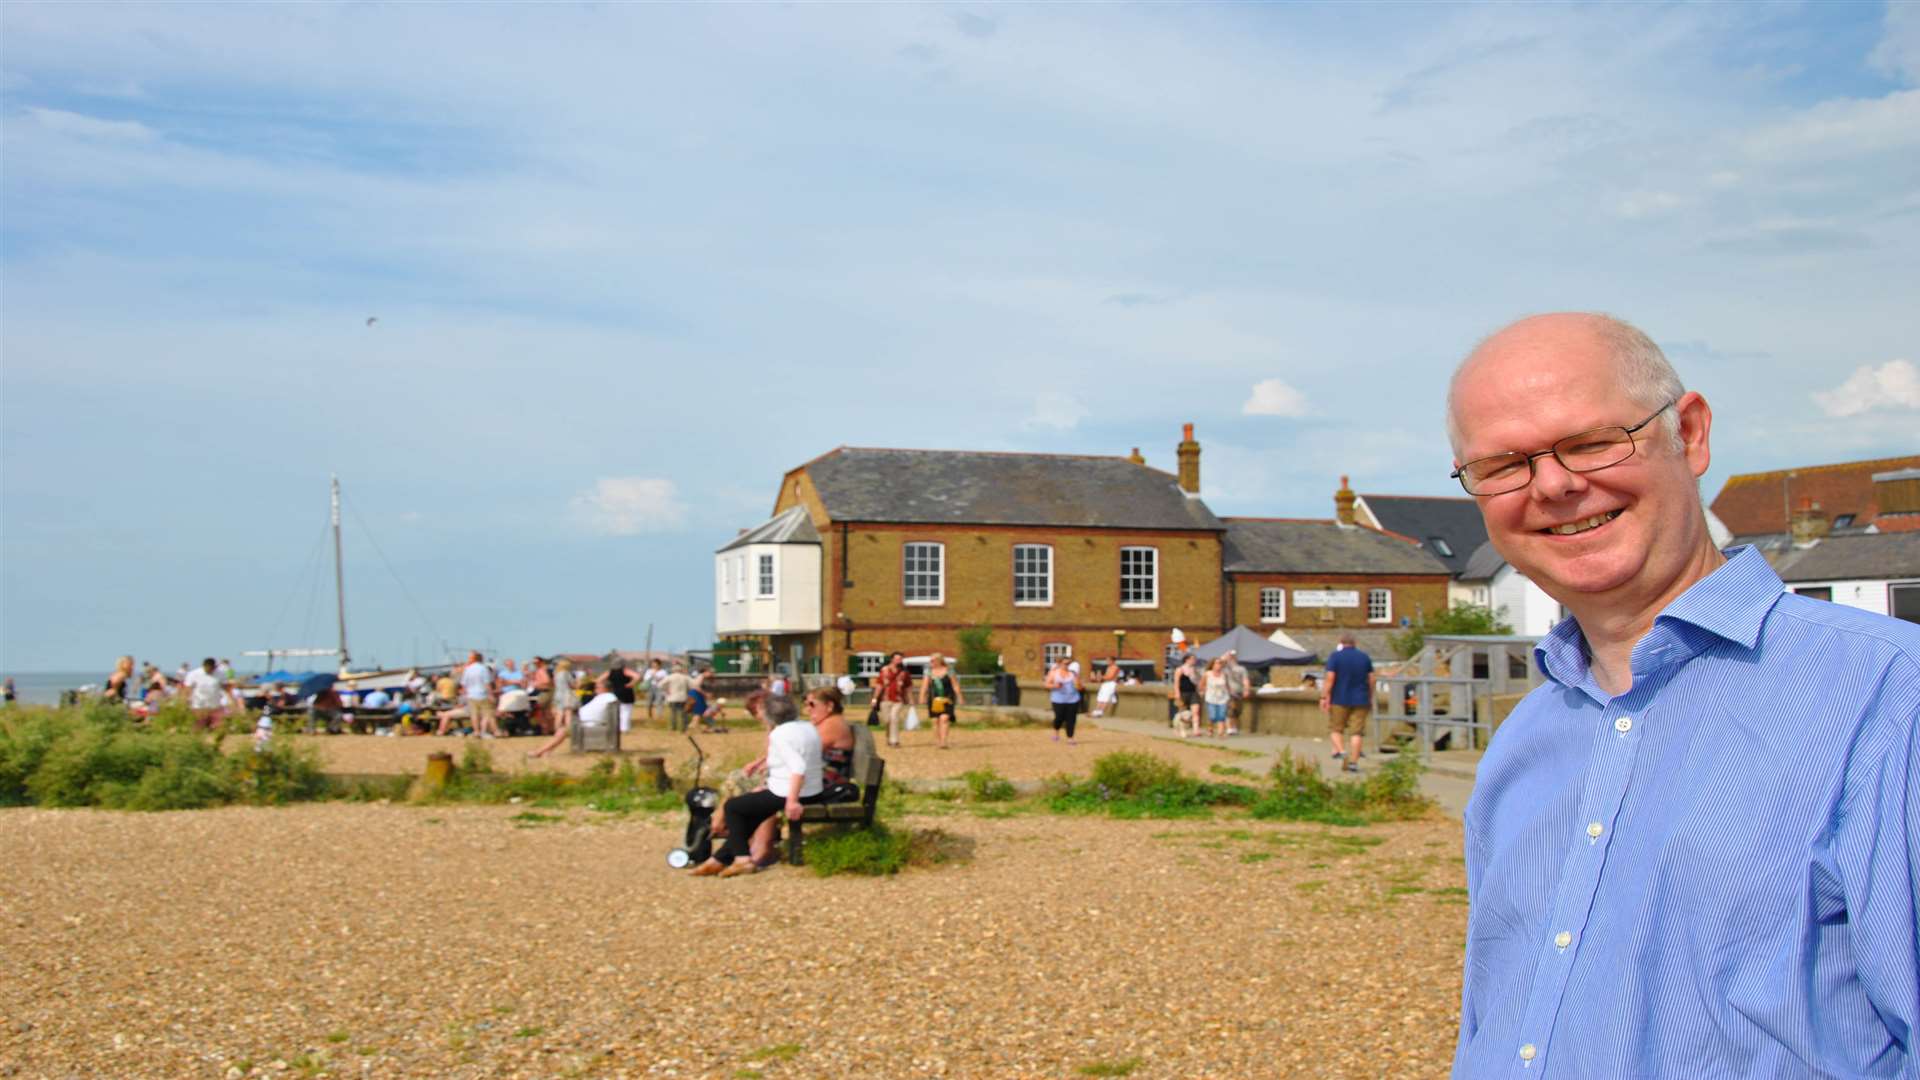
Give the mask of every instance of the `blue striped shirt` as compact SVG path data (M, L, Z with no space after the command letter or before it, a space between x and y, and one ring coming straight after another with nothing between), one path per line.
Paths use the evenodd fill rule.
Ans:
M1613 698L1594 683L1579 626L1567 619L1538 644L1534 658L1548 678L1506 720L1483 760L1464 822L1470 906L1460 1037L1453 1070L1456 1078L1581 1078L1920 1077L1920 944L1915 905L1920 876L1920 626L1788 593L1761 555L1747 547L1670 604L1631 652L1633 687Z

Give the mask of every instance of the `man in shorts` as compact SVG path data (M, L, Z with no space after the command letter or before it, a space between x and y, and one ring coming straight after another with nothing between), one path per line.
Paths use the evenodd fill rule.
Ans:
M496 682L492 669L484 663L479 652L470 652L469 662L462 672L460 681L473 733L481 738L497 738L494 695Z
M1375 676L1370 656L1358 648L1355 635L1349 631L1340 634L1338 650L1328 659L1325 684L1321 691L1320 708L1329 713L1329 736L1336 759L1345 758L1343 771L1356 772L1363 748L1363 732L1371 711Z
M184 681L190 707L193 712L196 729L214 730L225 717L225 693L221 682L216 676L216 660L207 657L200 668L189 672Z

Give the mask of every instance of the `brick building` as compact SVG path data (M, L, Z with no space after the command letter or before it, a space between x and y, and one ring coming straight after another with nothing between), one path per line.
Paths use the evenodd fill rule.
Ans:
M1226 625L1243 625L1267 635L1278 629L1301 647L1323 655L1330 653L1341 632L1352 631L1364 649L1376 657L1396 656L1386 638L1428 612L1446 610L1451 575L1445 562L1409 538L1357 525L1353 515L1353 496L1343 476L1334 519L1227 518L1224 570L1230 582Z
M1885 532L1912 526L1913 498L1899 478L1920 466L1920 455L1906 456L1733 475L1712 502L1711 509L1738 541L1773 535L1785 535L1799 525L1804 533L1807 518L1817 519L1816 535L1875 527ZM1883 514L1891 520L1879 521Z
M1409 539L1356 525L1345 480L1336 499L1337 520L1218 519L1200 498L1200 449L1189 424L1177 449L1178 475L1148 467L1140 457L837 448L785 474L771 518L716 551L716 632L759 658L817 671L870 670L890 651L956 654L959 631L985 623L1007 668L1032 675L1057 654L1097 663L1110 657L1158 667L1174 628L1205 641L1240 623L1264 633L1280 630L1322 653L1341 629L1356 629L1379 656L1388 630L1446 604L1448 568Z
M1189 438L1180 450L1187 483L1136 458L883 449L839 448L789 471L782 481L773 520L746 532L716 553L716 629L724 639L753 641L777 660L816 670L862 670L876 667L886 651L956 653L958 631L985 623L1008 668L1032 673L1058 652L1088 660L1114 655L1150 660L1175 626L1207 631L1220 626L1223 591L1221 539L1226 527L1197 496L1199 446ZM790 593L815 600L816 606L781 603Z

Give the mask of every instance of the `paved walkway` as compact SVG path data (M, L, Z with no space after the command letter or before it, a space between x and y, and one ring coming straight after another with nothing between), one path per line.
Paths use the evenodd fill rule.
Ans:
M1318 763L1324 776L1339 778L1338 762L1332 758L1328 740L1276 735L1245 734L1221 739L1203 737L1186 741L1248 753L1254 755L1235 764L1246 771L1263 777L1283 750ZM1444 751L1432 754L1421 782L1421 788L1452 816L1461 817L1471 792L1480 751ZM1104 729L1180 741L1166 723L1122 717L1095 717L1083 716L1081 723L1092 723ZM1361 772L1371 771L1379 757L1362 758Z

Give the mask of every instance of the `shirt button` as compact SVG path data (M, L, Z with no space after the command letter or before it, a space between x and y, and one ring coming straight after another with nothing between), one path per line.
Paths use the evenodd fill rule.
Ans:
M1534 1044L1529 1043L1522 1046L1519 1051L1519 1055L1522 1060L1530 1062L1537 1056L1537 1049Z
M1623 733L1630 731L1633 725L1632 718L1623 716L1615 720L1614 725L1617 731Z
M1604 830L1602 824L1596 821L1589 823L1586 828L1586 832L1589 837L1593 839L1597 839L1603 834Z
M1554 942L1557 947L1563 950L1569 947L1572 940L1571 932L1561 931L1554 937Z

